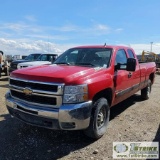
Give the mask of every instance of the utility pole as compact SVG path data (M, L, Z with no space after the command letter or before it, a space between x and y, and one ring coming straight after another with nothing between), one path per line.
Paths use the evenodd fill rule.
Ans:
M152 48L153 42L149 42L151 43L151 48L150 52L152 52Z

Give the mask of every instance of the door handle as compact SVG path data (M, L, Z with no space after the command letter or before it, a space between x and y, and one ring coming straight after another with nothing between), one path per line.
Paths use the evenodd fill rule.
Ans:
M130 72L129 71L128 78L131 78L132 77L132 73Z

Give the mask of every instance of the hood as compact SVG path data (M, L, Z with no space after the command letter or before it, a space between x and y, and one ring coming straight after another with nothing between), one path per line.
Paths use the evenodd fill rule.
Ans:
M87 79L96 74L101 70L101 71L105 69L99 68L93 68L87 67L75 66L57 65L53 64L51 65L45 65L30 67L25 68L18 70L15 71L11 73L11 77L23 79L27 80L31 80L47 82L62 83L70 84L68 83L76 84L80 83L86 79Z
M26 62L28 62L28 60L23 60L25 59L21 60L18 60L10 62L13 64L16 64Z
M28 62L20 63L19 66L33 66L47 64L51 64L51 62L47 61L31 61L33 62Z

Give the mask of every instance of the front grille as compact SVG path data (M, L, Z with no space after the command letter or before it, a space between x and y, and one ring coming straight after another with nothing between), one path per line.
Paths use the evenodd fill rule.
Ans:
M10 90L11 96L15 98L19 101L23 101L26 103L32 103L41 107L58 108L62 105L63 86L65 85L57 83L52 83L33 81L24 80L20 79L10 78L10 82L9 87L10 85ZM31 93L26 92L27 90Z
M25 95L24 93L15 91L13 90L11 90L11 95L17 98L28 102L37 103L49 105L56 105L57 103L56 102L56 98L52 97L48 97L36 95Z
M20 66L20 68L25 68L29 66L27 66Z
M12 79L10 79L10 85L12 85L25 88L26 87L28 87L32 89L38 90L49 91L53 92L57 92L58 86L56 85L47 84L37 83L31 82L23 81Z

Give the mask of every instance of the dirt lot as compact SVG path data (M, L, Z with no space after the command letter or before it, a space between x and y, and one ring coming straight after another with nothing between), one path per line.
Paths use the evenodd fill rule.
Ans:
M84 136L81 131L55 131L31 126L23 123L18 120L11 118L6 109L4 96L6 91L8 90L8 78L4 76L0 79L0 160L22 160L26 159L35 160L53 160L57 159L64 160L87 160L91 159L102 160L108 160L112 159L112 142L119 141L123 142L127 141L131 142L136 141L156 141L160 142L160 75L156 75L156 79L154 84L152 88L152 93L149 100L145 101L141 101L139 93L135 95L116 106L111 108L111 118L107 133L100 139L96 141L94 141Z

